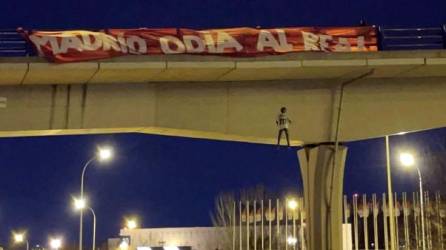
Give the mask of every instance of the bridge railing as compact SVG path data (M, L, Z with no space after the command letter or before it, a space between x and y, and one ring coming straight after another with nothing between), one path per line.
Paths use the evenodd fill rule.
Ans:
M441 49L446 49L446 25L433 27L400 27L378 26L378 46L379 50L387 51L392 50L418 50ZM34 50L16 30L12 29L7 29L5 30L0 30L0 57L14 57L35 56L36 54Z
M445 32L444 27L418 27L412 28L404 27L392 27L380 26L378 31L379 36L380 50L416 50L439 49L445 49Z
M28 56L34 54L32 49L27 43L24 39L17 31L12 29L13 30L0 30L0 57L21 57Z

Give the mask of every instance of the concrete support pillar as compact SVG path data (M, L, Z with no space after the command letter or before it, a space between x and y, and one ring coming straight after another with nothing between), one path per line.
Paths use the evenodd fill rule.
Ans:
M308 250L337 250L342 249L342 202L343 188L344 166L348 147L340 145L338 147L337 153L335 158L335 147L334 143L321 143L319 144L305 145L302 149L297 152L299 160L303 182L306 216Z

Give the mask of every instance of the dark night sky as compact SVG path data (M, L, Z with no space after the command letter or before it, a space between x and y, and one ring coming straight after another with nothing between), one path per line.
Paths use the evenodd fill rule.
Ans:
M396 0L382 1L326 0L313 1L309 0L259 0L253 1L231 0L227 1L193 0L186 1L182 0L157 1L139 0L114 1L104 0L87 1L71 0L58 1L52 0L17 0L15 1L3 1L0 10L0 28L6 28L13 29L20 26L29 29L35 28L46 29L110 28L165 27L210 28L258 26L267 27L302 26L345 26L358 25L361 19L367 20L369 24L388 25L432 25L439 26L446 23L446 0Z
M135 134L118 134L111 135L68 136L0 139L0 225L0 240L6 244L13 229L28 228L32 243L45 244L48 234L63 234L68 241L76 243L78 231L78 217L70 208L71 195L76 195L79 189L80 176L82 165L93 153L97 145L108 144L116 148L116 157L110 164L94 165L87 171L86 192L90 198L92 206L98 214L98 242L118 234L123 216L134 214L141 216L145 227L205 226L210 225L209 212L213 207L213 199L219 191L236 190L262 184L272 193L279 195L302 190L295 149L276 150L274 146ZM380 193L386 190L384 147L384 138L349 143L349 153L346 168L345 190L350 194L354 192ZM434 149L446 141L446 128L391 137L391 143L394 154L400 149ZM417 179L414 171L410 172L403 170L395 163L393 167L394 182L396 191L411 191L416 189ZM89 243L91 221L88 215L85 224L87 228L86 236Z

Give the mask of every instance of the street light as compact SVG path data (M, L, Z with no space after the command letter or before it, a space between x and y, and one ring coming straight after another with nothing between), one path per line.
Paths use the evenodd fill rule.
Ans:
M288 245L292 246L296 245L297 241L297 238L293 237L292 238L291 236L287 238L287 241Z
M60 238L51 238L49 244L51 249L57 250L61 248L62 244L62 239Z
M403 166L408 167L410 167L414 165L415 161L415 160L412 154L405 152L400 154L400 160Z
M20 233L13 233L14 243L19 244L21 244L25 242L26 244L26 250L29 250L29 241L26 239L25 234L24 232Z
M129 219L126 221L126 225L128 229L134 229L138 227L138 223L137 223L136 219Z
M294 210L297 208L298 204L296 200L292 199L290 200L289 200L287 205L289 209Z
M95 250L95 246L96 228L96 215L93 209L89 206L87 206L87 203L85 199L80 199L74 198L73 201L74 208L77 210L82 211L85 209L87 209L92 213L93 217L93 231L92 246L92 250Z
M414 156L409 153L405 152L400 154L400 160L403 166L407 168L414 167L416 168L418 174L419 180L420 203L421 216L422 236L422 249L424 250L426 249L425 238L425 232L424 211L424 200L423 196L424 196L423 192L422 183L422 178L420 169L416 165Z
M96 160L100 162L104 162L109 160L112 158L113 154L113 150L109 147L98 147L95 156L93 157L85 163L84 168L83 166L81 177L80 200L84 200L84 181L85 173L87 168L92 162ZM81 209L80 212L80 216L79 237L79 250L82 250L82 246L83 242L82 240L83 226L83 209Z
M112 148L108 147L98 147L97 154L96 158L97 157L99 161L106 161L111 159L113 155L113 151Z
M73 201L74 208L77 210L83 210L86 206L86 200L81 198L80 199L74 198Z

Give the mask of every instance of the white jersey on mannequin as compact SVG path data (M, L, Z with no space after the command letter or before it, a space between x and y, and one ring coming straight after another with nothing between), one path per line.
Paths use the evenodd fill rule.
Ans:
M288 129L289 127L290 119L289 121L288 117L286 113L280 113L277 117L277 124L279 129Z

